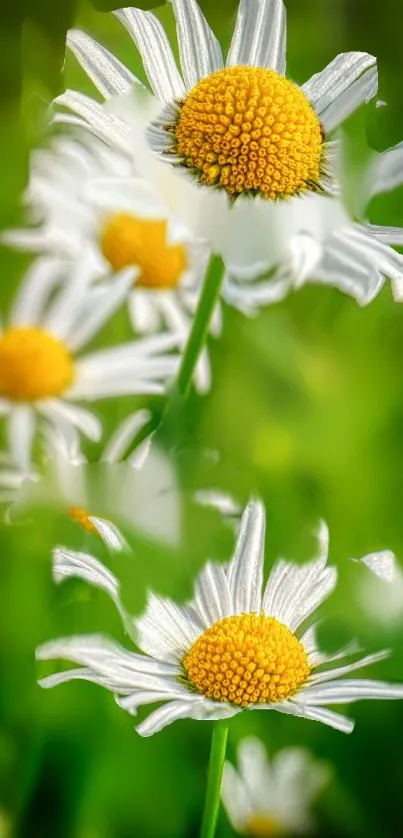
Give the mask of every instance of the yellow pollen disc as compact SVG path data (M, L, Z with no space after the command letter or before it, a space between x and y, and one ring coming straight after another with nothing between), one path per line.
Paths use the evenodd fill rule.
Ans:
M64 344L42 329L34 327L28 328L15 327L7 330L0 339L0 394L12 400L33 402L37 400L62 394L70 384L73 378L74 369L72 357Z
M164 220L145 219L136 217L129 214L121 213L113 216L107 221L101 233L100 244L104 256L116 271L131 266L137 266L140 270L139 276L136 280L136 286L149 289L160 290L175 288L179 283L183 273L187 267L187 257L186 250L183 244L169 244L168 239L168 222Z
M268 199L292 196L306 189L317 190L319 182L323 142L322 130L318 117L302 90L287 79L274 71L259 67L235 66L220 70L198 82L183 102L175 125L166 127L173 133L175 141L174 150L183 160L185 165L193 170L202 183L223 188L234 198L243 193L259 194Z
M281 834L281 829L276 821L268 816L257 814L249 820L245 827L246 834L252 838L272 838Z
M287 627L272 617L253 613L227 617L215 623L196 640L182 661L188 679L197 691L214 700L230 702L243 707L253 703L262 703L284 700L299 688L305 681L310 673L306 652L303 646Z
M67 509L67 515L77 523L87 532L98 534L98 531L95 526L91 521L88 512L84 509L80 507L71 507Z

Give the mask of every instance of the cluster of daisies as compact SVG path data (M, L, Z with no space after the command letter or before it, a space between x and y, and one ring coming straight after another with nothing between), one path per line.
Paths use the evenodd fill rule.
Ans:
M251 316L307 282L326 283L353 297L361 305L369 304L389 278L395 300L403 300L403 257L393 247L403 244L403 229L371 224L365 214L372 198L403 183L403 144L371 157L355 191L355 206L346 206L340 125L360 105L377 96L376 58L365 53L342 53L300 87L286 76L286 14L282 0L240 0L232 41L226 58L196 0L172 0L181 70L157 15L130 7L114 12L141 56L149 88L101 44L79 29L68 32L67 45L100 94L96 99L68 89L52 103L52 135L47 147L34 152L25 197L26 227L2 232L3 243L36 256L8 312L3 313L0 337L0 413L6 448L0 459L0 500L14 500L27 476L40 484L42 449L51 462L55 483L48 492L60 492L72 519L99 535L111 551L127 546L118 528L106 518L86 511L85 461L80 436L99 443L103 435L100 420L81 403L135 395L167 395L189 338L210 260L218 255L224 266L220 298L204 331L219 337L223 302ZM103 589L113 600L138 651L130 651L100 636L74 637L45 643L38 651L39 660L68 659L75 668L46 676L40 683L46 688L73 679L86 679L112 690L119 705L134 716L143 705L161 705L136 726L140 735L149 736L177 719L225 720L247 710L271 710L322 722L346 733L354 729L351 719L327 707L366 698L403 699L403 686L345 676L388 655L383 651L360 658L355 643L331 656L320 651L311 617L336 584L336 569L327 565L328 536L324 523L320 526L318 556L304 567L278 560L263 589L265 511L258 500L251 500L240 520L230 500L213 498L234 519L237 536L234 556L225 566L209 562L196 580L194 600L182 605L151 593L144 615L135 619L124 610L117 578L96 557L59 546L52 557L55 582L75 576ZM234 827L253 836L307 826L309 802L325 781L327 771L299 751L282 752L271 766L259 742L249 739L240 745L239 772L226 765L222 794ZM112 480L108 496L130 499L130 510L146 509L149 492L165 500L173 494L159 489L170 476L147 438L148 413L136 411L116 429L98 457L105 464L124 460L133 438L142 431L145 441ZM126 307L133 337L126 342L88 349L118 310ZM203 393L212 385L212 374L205 346L197 360L194 385ZM164 539L177 532L177 508L155 514L154 500L152 528L158 518L173 524Z

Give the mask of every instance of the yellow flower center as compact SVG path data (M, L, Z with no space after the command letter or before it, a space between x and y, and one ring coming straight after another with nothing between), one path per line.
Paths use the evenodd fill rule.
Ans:
M188 679L197 691L214 700L230 702L244 707L250 704L284 700L299 688L305 681L310 673L306 652L303 646L287 627L272 617L267 617L263 614L252 613L227 617L215 623L198 638L184 658L183 665Z
M175 288L179 283L183 273L187 267L187 256L185 246L181 244L169 244L168 239L168 220L143 219L126 213L119 213L109 218L101 233L100 245L104 256L116 271L131 266L136 266L141 270L135 285L148 289L159 290Z
M90 519L90 515L84 508L72 506L67 509L67 513L70 518L77 523L87 532L91 533L98 534L98 530L97 529Z
M70 353L63 343L44 330L34 327L27 328L15 327L7 330L0 339L0 394L12 400L21 402L25 401L32 402L37 400L59 395L65 391L72 381L74 370L73 361Z
M245 833L252 838L272 838L281 834L281 829L275 820L263 814L257 814L249 820L245 827Z
M198 82L181 105L180 113L175 125L166 127L175 138L175 152L182 158L185 165L193 170L202 183L223 188L233 198L243 193L259 194L268 199L294 195L306 189L318 190L323 142L322 128L313 108L301 89L275 71L252 66L236 66L220 70Z

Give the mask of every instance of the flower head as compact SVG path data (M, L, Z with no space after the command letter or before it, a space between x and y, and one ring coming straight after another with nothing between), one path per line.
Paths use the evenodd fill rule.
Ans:
M174 216L198 238L206 239L234 271L247 270L256 277L261 267L283 258L288 242L287 227L282 224L283 207L301 200L300 196L319 192L334 195L339 192L334 173L335 141L327 137L362 103L377 94L376 59L366 53L352 52L339 55L324 69L300 87L286 77L286 14L282 0L240 0L235 28L226 62L219 44L195 0L173 0L181 68L179 73L166 33L155 15L130 7L114 12L140 51L152 94L148 94L140 82L107 51L87 35L74 29L68 36L68 45L107 101L104 106L74 91L66 91L56 101L75 115L58 113L57 119L69 122L77 119L110 144L136 154L142 177L151 182Z
M134 620L124 615L125 624L142 653L131 653L99 637L79 637L45 643L37 652L38 659L69 659L81 668L49 676L41 681L42 686L49 687L73 678L94 680L117 694L120 707L135 715L140 705L164 701L163 705L136 728L141 735L151 735L178 718L211 719L229 718L245 710L271 710L322 722L344 732L351 732L355 724L348 718L325 707L329 704L343 704L364 698L403 698L403 685L393 685L374 680L350 679L344 676L366 665L382 660L389 653L381 652L335 667L331 664L358 652L355 644L330 657L318 650L314 625L301 629L309 617L334 588L337 576L335 568L327 567L328 534L324 523L319 529L319 556L303 567L281 560L275 565L263 590L263 570L265 514L261 503L250 502L243 515L234 556L226 567L209 562L196 580L195 597L190 603L180 606L165 598L150 594L144 615ZM98 563L91 556L80 554L80 576L106 590L124 614L117 580L108 572L108 582L104 581ZM55 551L55 572L62 561L65 575L77 575L75 554L62 548Z
M118 149L110 149L97 138L78 130L73 135L55 137L49 148L34 152L32 157L30 183L25 198L28 214L34 225L24 229L7 231L2 237L3 241L15 247L63 258L74 266L85 258L92 267L94 281L106 291L113 287L122 271L131 269L132 282L127 295L128 310L133 328L137 333L152 334L163 328L175 336L180 346L186 343L208 259L208 248L189 234L184 226L175 221L158 192L138 176L136 161L132 161ZM198 366L196 382L201 390L209 389L210 371L206 350ZM217 310L211 327L214 334L218 334L221 327L219 310ZM66 376L70 372L66 363Z
M325 764L315 761L309 752L300 748L286 748L276 754L273 760L269 760L267 753L261 741L254 737L242 739L238 747L238 771L229 762L225 763L223 776L222 797L228 816L235 830L240 833L263 838L273 838L277 836L304 833L312 826L312 818L309 810L314 799L329 780L329 770Z
M121 272L112 289L92 290L88 285L93 269L85 262L70 273L70 266L58 259L42 257L34 263L22 285L12 306L7 325L0 334L0 415L6 416L11 458L17 466L29 471L37 421L42 428L44 420L54 426L68 439L80 432L95 442L101 437L101 424L94 414L77 405L77 401L94 400L112 396L164 392L164 382L175 374L179 358L168 352L178 343L172 336L161 335L131 342L82 356L81 351L125 299L132 282L131 269Z

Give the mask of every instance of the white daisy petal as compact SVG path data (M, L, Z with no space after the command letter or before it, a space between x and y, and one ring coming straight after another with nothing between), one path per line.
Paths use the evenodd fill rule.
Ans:
M199 80L223 67L223 59L220 44L210 28L196 0L172 0L173 7L176 20L178 41L181 61L182 72L185 83L190 90Z
M116 429L109 439L100 457L100 461L105 462L116 463L123 459L127 449L137 434L149 421L151 417L151 413L146 410L138 410L128 416Z
M375 195L390 191L401 185L403 181L403 143L399 143L381 154L377 155L370 165L366 180L367 186L365 193L367 203Z
M165 690L137 690L135 692L116 699L116 702L120 708L132 715L137 715L139 707L144 706L162 701L170 701L174 699L185 700L189 697L186 689L178 683L174 682L170 684L167 679Z
M159 306L155 305L155 302L147 291L142 292L141 290L136 288L134 292L129 297L128 303L130 320L134 331L144 334L152 334L156 332L160 325L161 320L159 310Z
M89 342L111 316L122 304L132 286L133 282L134 271L130 268L124 270L116 277L112 286L104 291L104 293L93 300L93 305L91 305L91 296L88 297L85 315L82 319L82 322L76 326L73 333L69 336L68 343L70 350L75 352L81 349L85 344Z
M60 583L67 578L78 577L92 585L102 589L110 596L117 606L120 612L122 610L119 592L119 584L115 576L109 571L105 565L89 554L70 550L64 547L59 547L53 550L52 557L52 564L53 578L56 583Z
M100 420L91 412L77 405L69 404L59 399L54 398L40 403L37 407L43 415L50 421L55 423L58 429L69 443L70 437L68 426L71 425L78 428L87 438L95 442L100 440L102 433L102 426Z
M235 554L228 567L227 574L228 581L234 604L234 613L239 614L251 612L260 612L262 591L265 529L265 513L264 508L260 501L253 500L248 505L241 519Z
M32 326L38 323L51 292L61 279L60 262L47 257L43 257L36 260L29 269L12 306L10 314L10 324L14 326Z
M8 417L7 424L7 434L10 452L13 460L17 466L24 470L29 470L31 463L31 458L34 436L36 428L36 420L34 410L28 405L15 406Z
M399 246L403 246L403 227L396 227L381 225L368 224L366 229L380 240L384 244Z
M227 66L242 65L251 65L257 67L264 67L275 70L281 75L285 75L286 63L286 13L282 0L241 0L238 11L236 25L227 60Z
M67 90L55 99L55 104L60 105L72 111L79 119L79 124L82 125L82 119L89 124L97 136L104 139L124 152L131 152L130 130L128 125L122 120L114 115L107 112L104 107L89 97L76 91L71 90ZM69 121L65 118L62 120L60 116L56 121ZM76 124L75 120L72 124Z
M189 700L175 700L167 703L162 706L157 710L152 713L139 725L136 728L138 734L145 737L150 736L161 730L168 725L177 720L192 717L192 702Z
M250 821L252 810L249 792L241 777L232 765L226 760L224 767L222 782L221 795L222 800L230 821L233 827L237 832L242 833L246 824Z
M309 684L317 684L326 682L342 676L356 670L374 663L382 661L390 656L390 650L385 650L366 656L355 662L325 671L311 675L309 680Z
M128 550L129 548L128 543L118 528L111 522L103 518L93 516L89 516L88 519L91 524L95 527L102 540L108 549L112 552L124 550Z
M330 710L315 706L308 705L295 701L293 704L293 715L311 720L320 722L344 733L350 733L354 730L355 724L353 720L343 715ZM281 712L284 712L284 705L283 708Z
M382 551L369 554L359 559L352 559L352 561L365 565L374 575L387 582L392 582L396 575L397 569L397 562L395 554L389 550Z
M302 86L302 90L310 101L319 117L326 131L330 131L339 125L361 104L368 101L376 95L378 84L378 78L376 64L376 58L366 53L353 52L339 54L322 72L316 74Z
M403 698L403 684L391 684L369 679L343 679L340 681L330 681L326 683L315 686L303 688L299 693L298 700L304 703L310 703L318 705L351 703L361 699L387 699L394 700Z
M144 656L129 651L102 635L77 635L42 644L36 651L36 660L68 660L76 664L87 667L115 681L118 692L120 683L124 691L149 686L155 686L158 690L165 685L164 677L178 674L178 668L162 662L153 661Z
M146 654L169 661L176 662L182 657L184 653L192 644L196 638L203 630L201 623L197 622L185 606L179 606L170 600L151 593L148 599L147 606L143 615L134 622L138 638L138 645Z
M184 85L177 68L169 42L163 28L157 18L151 13L132 8L126 8L115 11L114 14L127 30L130 36L136 45L141 55L150 84L156 96L162 101L168 101L182 98L186 92Z
M208 628L213 623L233 613L233 601L227 578L225 572L224 567L208 562L205 567L196 580L194 605L201 623L204 628Z
M301 566L297 566L291 562L279 561L274 567L269 577L263 597L263 610L267 615L276 617L280 622L284 622L294 632L298 627L321 602L328 597L335 586L337 579L337 573L335 568L326 568L327 556L328 534L326 525L322 522L318 530L319 550L319 557L313 561Z
M209 721L230 718L240 712L239 708L235 708L230 705L222 703L208 701L201 699L197 696L192 698L190 693L187 700L172 701L152 713L136 729L141 736L149 736L176 720L185 718L189 718Z
M125 93L129 91L135 83L140 84L133 74L112 54L88 35L80 30L76 29L70 29L67 34L66 43L97 88L105 98Z

